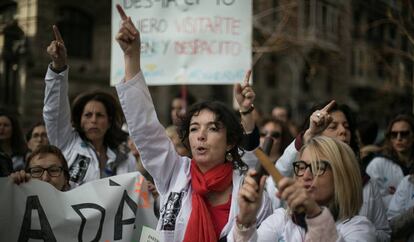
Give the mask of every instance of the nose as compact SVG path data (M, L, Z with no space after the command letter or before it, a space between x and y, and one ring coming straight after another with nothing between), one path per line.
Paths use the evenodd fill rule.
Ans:
M41 180L46 182L50 181L50 177L48 171L46 170L45 169L41 177Z
M92 123L93 122L96 122L97 121L97 117L96 114L93 114L91 118Z
M197 135L197 140L200 141L205 141L206 139L206 134L205 129L200 129Z
M313 178L313 174L311 168L312 167L307 167L304 173L303 178L305 180L312 180Z

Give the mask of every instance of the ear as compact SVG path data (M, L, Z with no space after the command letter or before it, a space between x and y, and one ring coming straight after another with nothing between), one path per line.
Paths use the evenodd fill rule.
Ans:
M226 152L228 152L235 146L232 144L228 144L226 148Z

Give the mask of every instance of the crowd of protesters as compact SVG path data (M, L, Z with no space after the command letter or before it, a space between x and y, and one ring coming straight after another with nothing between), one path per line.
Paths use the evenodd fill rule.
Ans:
M65 44L57 27L53 25L54 39L46 50L52 61L46 70L43 120L33 125L24 137L17 117L0 110L0 176L9 176L17 185L37 179L47 182L63 192L91 181L120 174L139 171L149 182L149 188L156 202L155 213L159 219L157 227L164 241L414 241L414 117L409 114L398 114L389 123L382 143L376 143L378 126L374 120L359 120L348 106L331 101L314 106L310 111L301 129L290 120L287 108L276 106L268 116L260 117L254 104L256 94L249 82L251 71L247 72L245 80L234 87L234 96L239 107L238 113L218 101L187 101L178 97L171 102L171 126L164 128L159 121L140 65L140 33L121 7L117 6L122 21L116 39L124 54L125 76L116 87L118 97L100 90L80 94L70 105L68 96L69 74ZM284 178L276 183L272 178L259 175L253 168L260 162L253 152L263 146L265 139L273 140L267 155Z

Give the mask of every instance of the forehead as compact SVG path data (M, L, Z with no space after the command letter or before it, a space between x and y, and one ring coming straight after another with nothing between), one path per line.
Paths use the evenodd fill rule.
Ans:
M398 130L399 131L411 130L411 128L408 122L402 120L400 121L395 122L392 126L392 131Z
M33 157L30 161L30 167L39 166L44 167L48 167L54 165L58 165L58 166L62 165L62 161L54 154L49 153L45 154L39 154Z
M333 111L330 115L332 118L334 123L335 122L341 123L345 122L348 122L346 117L344 113L342 111L338 110L337 111Z
M32 133L41 133L46 132L45 126L44 125L40 125L35 127L34 128Z
M300 160L302 160L306 162L307 163L315 162L318 160L329 160L328 157L327 157L319 152L315 152L315 150L310 151L312 150L310 148L306 147L302 152L300 156ZM316 157L317 156L319 157Z
M0 116L0 123L4 123L11 124L11 120L6 116Z
M180 98L174 98L172 102L172 107L179 107L183 106L183 100Z
M281 127L279 124L272 122L267 122L263 127L264 130L276 130L281 131L282 128Z
M106 109L103 103L99 101L93 100L92 100L88 102L87 103L84 108L84 112L105 112L106 114Z
M216 114L211 111L207 109L202 109L197 113L192 116L190 124L195 123L200 123L198 124L207 123L216 122Z

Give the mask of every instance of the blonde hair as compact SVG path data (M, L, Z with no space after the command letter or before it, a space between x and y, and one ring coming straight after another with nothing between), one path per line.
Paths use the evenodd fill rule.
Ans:
M322 136L313 137L305 146L304 145L299 153L300 157L305 149L309 151L312 161L311 163L313 174L318 174L317 170L318 168L316 164L321 158L326 159L330 166L333 174L334 186L334 198L328 205L336 220L342 220L350 218L358 214L361 206L362 206L362 182L359 164L353 151L348 145L334 138Z

